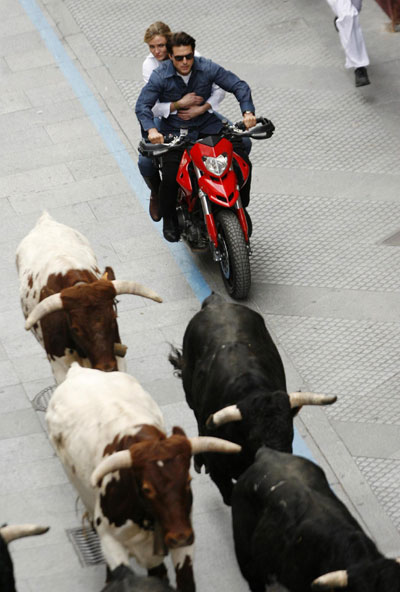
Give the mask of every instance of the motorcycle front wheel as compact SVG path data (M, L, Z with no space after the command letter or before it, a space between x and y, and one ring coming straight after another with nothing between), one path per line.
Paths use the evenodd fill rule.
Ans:
M216 217L216 222L218 234L218 240L221 257L219 264L222 277L227 291L230 296L235 299L240 300L247 298L250 289L251 281L251 276L249 254L241 226L237 217L231 210L221 210Z

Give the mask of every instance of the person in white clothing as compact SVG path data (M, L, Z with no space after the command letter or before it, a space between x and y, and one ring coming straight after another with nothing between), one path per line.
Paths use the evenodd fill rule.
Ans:
M354 67L355 77L355 83L356 87L363 86L370 84L366 66L370 64L360 24L359 15L362 5L362 0L327 0L336 16L334 21L335 27L339 34L340 40L346 56L345 67L349 69Z

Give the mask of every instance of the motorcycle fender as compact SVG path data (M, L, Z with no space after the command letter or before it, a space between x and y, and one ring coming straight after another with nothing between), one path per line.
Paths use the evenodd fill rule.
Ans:
M216 248L218 247L217 230L213 214L212 215L211 213L206 215L206 221L207 229L209 236L213 242Z

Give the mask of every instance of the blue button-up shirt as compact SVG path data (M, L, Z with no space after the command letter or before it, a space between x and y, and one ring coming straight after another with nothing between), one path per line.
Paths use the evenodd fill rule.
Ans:
M255 112L249 85L234 74L208 59L201 57L195 57L188 84L186 84L181 76L176 71L171 60L164 61L152 73L148 82L143 88L138 98L135 109L137 117L145 131L156 127L153 117L152 108L157 101L164 102L172 102L179 101L185 94L193 92L205 99L210 96L213 82L226 91L234 94L238 101L242 112L247 111ZM215 134L219 132L222 126L221 120L213 113L207 112L189 120L185 121L179 118L177 114L172 114L167 118L162 118L159 130L164 135L171 133L175 135L180 133L180 129L185 128L189 130L190 135L203 134Z

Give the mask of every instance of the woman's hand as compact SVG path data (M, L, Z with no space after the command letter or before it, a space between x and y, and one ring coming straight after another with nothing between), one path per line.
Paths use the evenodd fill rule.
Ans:
M200 96L193 92L185 94L182 98L175 102L175 106L176 105L178 110L189 107L197 105L201 105L204 101L203 97Z
M203 114L208 108L205 104L200 106L193 106L186 108L188 109L180 110L178 112L178 117L183 120L189 120Z

